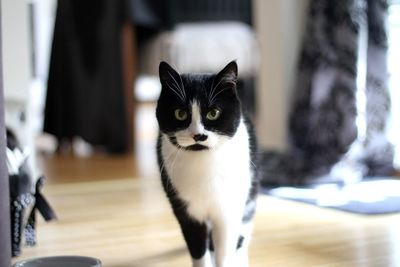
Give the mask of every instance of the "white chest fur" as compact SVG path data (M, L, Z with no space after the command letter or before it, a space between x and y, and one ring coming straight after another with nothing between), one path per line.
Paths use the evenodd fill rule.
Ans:
M241 122L236 133L233 137L226 140L219 146L210 150L196 151L188 151L179 149L168 141L167 137L163 136L162 147L162 153L164 161L164 166L179 197L187 203L188 213L197 220L203 221L221 216L221 213L227 214L234 213L242 214L251 184L251 174L249 148L249 137L245 124Z

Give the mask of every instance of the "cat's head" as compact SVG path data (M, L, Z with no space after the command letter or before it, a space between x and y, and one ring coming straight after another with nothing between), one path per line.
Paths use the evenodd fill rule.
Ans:
M241 106L238 98L236 89L237 75L237 66L236 62L232 61L223 69L218 74L204 75L185 74L181 75L165 62L161 62L159 66L159 72L162 89L158 102L156 111L156 115L161 132L166 135L173 144L181 148L188 150L201 150L215 148L228 140L235 135L237 129L241 118Z

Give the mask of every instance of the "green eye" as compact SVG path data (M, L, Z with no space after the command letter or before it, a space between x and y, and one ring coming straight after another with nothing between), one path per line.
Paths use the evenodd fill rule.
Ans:
M206 118L209 120L216 120L220 117L221 111L218 109L215 108L211 110L207 113Z
M181 109L176 109L175 111L175 115L176 119L182 121L186 120L188 116L187 112Z

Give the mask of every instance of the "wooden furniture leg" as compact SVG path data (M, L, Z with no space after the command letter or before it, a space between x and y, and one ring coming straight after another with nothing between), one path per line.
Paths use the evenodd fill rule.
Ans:
M121 36L122 40L122 67L123 83L126 114L128 132L127 137L128 153L133 151L134 147L135 135L134 129L135 121L135 101L133 91L134 93L134 82L136 74L136 45L135 41L134 28L131 22L127 21L122 25L122 32Z

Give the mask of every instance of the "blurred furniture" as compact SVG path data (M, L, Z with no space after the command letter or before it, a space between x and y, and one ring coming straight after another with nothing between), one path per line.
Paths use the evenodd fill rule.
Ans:
M129 152L133 151L135 140L135 133L134 129L135 123L135 100L133 95L134 87L134 83L136 76L136 62L137 58L136 53L135 30L134 25L129 20L125 20L122 26L121 38L122 46L121 56L122 58L122 69L123 89L124 101L126 117L126 133L127 147L126 151Z
M1 42L0 73L1 71L0 86L0 134L1 138L0 143L0 219L0 266L10 266L11 248L10 219L10 205L9 178L6 163L6 156L5 131L6 125L13 130L21 141L22 145L32 152L34 151L33 141L33 137L29 129L29 122L27 119L27 113L29 106L29 92L32 75L31 70L30 39L29 18L29 3L24 1L2 0L1 5ZM33 164L33 157L31 157L27 164Z
M252 4L251 0L195 0L191 1L179 0L169 0L169 6L170 20L173 25L184 22L229 21L239 21L252 26Z
M239 67L239 77L238 90L245 107L252 113L255 105L254 96L254 80L258 65L258 48L256 38L252 26L252 1L248 0L196 0L192 1L176 0L164 1L164 16L150 3L154 1L134 1L134 3L147 4L148 15L155 18L149 21L155 22L150 27L153 31L153 35L148 32L138 32L139 50L139 73L157 75L158 62L165 60L172 64L181 73L195 72L208 73L216 72L232 60L237 60Z
M0 249L0 266L11 266L11 253L10 230L10 218L9 195L9 188L5 154L6 150L4 111L3 86L3 75L2 77L3 69L3 59L1 50L3 42L2 41L2 32L1 21L0 24L0 138L0 205ZM0 19L2 19L2 14L5 14L0 12ZM0 11L2 6L0 2Z
M32 45L30 37L32 33L29 25L30 13L30 4L25 1L1 0L2 4L3 16L2 20L3 40L2 44L3 48L3 74L5 120L7 128L12 129L21 143L23 147L28 149L33 156L29 159L30 168L36 173L34 166L35 159L34 154L35 149L33 139L32 122L30 118L29 110L32 103L31 96L32 76L32 56L31 52Z
M72 142L75 137L80 137L90 144L103 148L112 153L121 153L133 150L133 101L132 92L134 72L134 47L132 25L127 18L127 2L123 0L113 1L107 0L77 1L79 0L58 2L49 72L44 125L44 131L54 135L60 143L64 141Z

